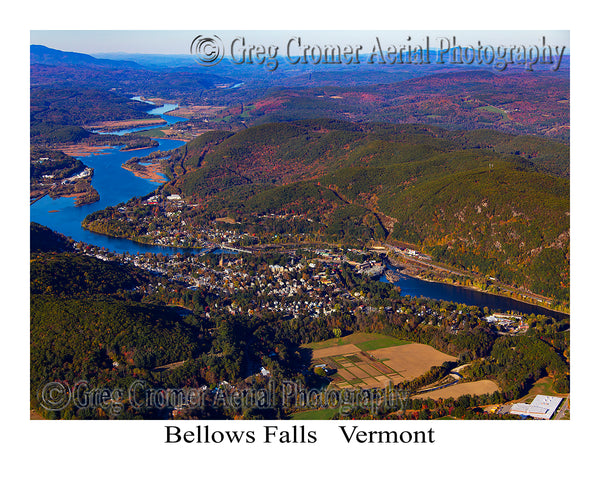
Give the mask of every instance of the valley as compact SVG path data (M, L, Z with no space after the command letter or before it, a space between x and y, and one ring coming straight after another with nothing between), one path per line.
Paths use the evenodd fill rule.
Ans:
M244 419L347 418L379 419L498 418L479 407L492 404L509 404L526 395L538 380L549 377L550 392L563 395L569 392L570 344L570 139L568 60L566 72L492 72L481 69L433 67L421 71L355 69L350 83L348 68L306 72L290 68L269 74L247 68L236 70L228 62L209 71L185 63L173 68L143 65L148 58L112 60L31 45L31 250L30 254L31 332L31 409L46 418ZM83 377L93 389L143 383L146 393L191 389L205 400L200 406L188 401L140 405L128 398L117 411L114 404L48 409L39 393L56 378L70 386ZM367 405L357 402L334 409L324 404L308 410L301 400L307 394L336 399L353 393L390 394L402 403ZM253 397L267 389L277 394L267 404L222 402L222 398Z

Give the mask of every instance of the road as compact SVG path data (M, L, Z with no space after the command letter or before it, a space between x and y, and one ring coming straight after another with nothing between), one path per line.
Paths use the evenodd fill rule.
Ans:
M455 378L453 382L417 391L415 394L419 394L426 393L434 391L441 389L446 388L459 382L463 377L457 372L463 367L465 367L469 365L464 365L451 371L448 376Z
M569 394L564 400L560 409L554 418L554 420L561 420L564 416L568 407L569 403L570 396Z

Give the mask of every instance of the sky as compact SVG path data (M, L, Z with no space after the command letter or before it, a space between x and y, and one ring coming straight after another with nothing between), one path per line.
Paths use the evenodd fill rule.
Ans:
M191 41L198 35L218 35L226 45L238 36L243 36L248 44L278 45L283 49L291 38L300 36L304 45L309 43L323 45L330 43L343 45L350 44L366 45L370 48L377 36L385 44L401 45L410 44L423 44L428 36L431 48L439 48L443 38L451 40L456 36L456 44L462 46L482 44L495 46L502 45L542 45L543 36L547 44L570 47L570 31L564 30L380 30L210 30L30 30L30 43L43 45L52 48L89 54L110 53L166 54L189 54Z

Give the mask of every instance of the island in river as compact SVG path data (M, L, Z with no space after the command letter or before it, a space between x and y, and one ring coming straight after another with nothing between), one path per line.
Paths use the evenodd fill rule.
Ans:
M164 183L168 181L168 179L164 174L164 167L159 163L151 163L143 164L139 162L127 162L121 165L122 168L129 171L138 177L150 180L155 182Z
M62 152L41 147L32 146L30 150L30 202L33 203L46 195L54 199L62 197L75 197L75 206L93 203L99 201L99 194L92 185L92 178L95 170L89 167L79 160Z

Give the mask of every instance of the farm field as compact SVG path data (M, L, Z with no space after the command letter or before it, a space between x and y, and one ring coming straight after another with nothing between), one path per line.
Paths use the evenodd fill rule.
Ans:
M487 111L493 113L501 114L504 120L509 120L508 114L503 110L493 106L489 105L488 106L480 107L477 109L480 110Z
M316 342L305 344L304 347L314 350L320 350L324 348L337 346L350 345L354 345L360 349L367 350L384 347L391 346L409 344L410 342L401 340L381 334L358 332L353 334L338 338L331 339L320 342ZM378 342L380 346L372 347L373 342Z
M427 345L419 344L416 343L400 347L389 347L376 350L371 353L376 359L384 363L407 378L412 379L425 373L434 366L442 364L447 361L453 361L457 359L453 356L447 355Z
M429 398L434 399L444 399L452 397L455 399L463 395L477 395L490 394L498 390L498 385L490 380L482 380L474 382L461 383L438 390L416 395L412 398L421 399L425 399Z
M337 371L332 375L332 385L341 388L367 388L386 387L389 383L396 384L406 380L410 380L425 373L434 365L440 365L446 361L452 361L456 358L442 353L427 345L412 343L383 335L360 332L344 337L303 345L312 350L313 365L324 364Z
M310 410L294 413L292 416L292 420L328 420L332 418L339 410L335 408L326 408L328 409Z

